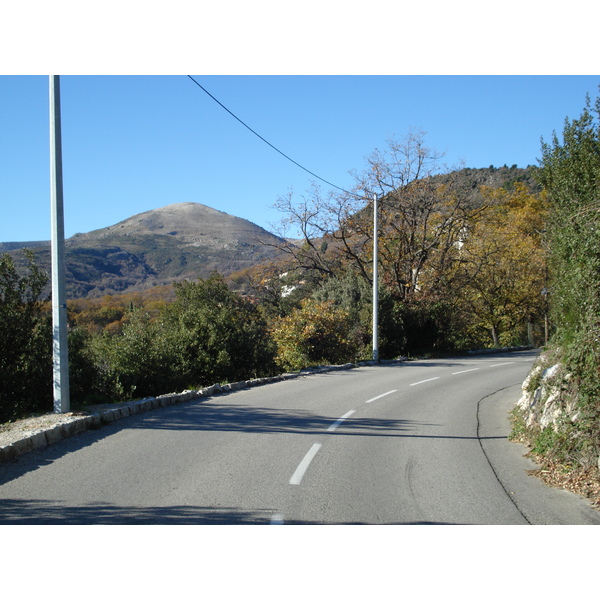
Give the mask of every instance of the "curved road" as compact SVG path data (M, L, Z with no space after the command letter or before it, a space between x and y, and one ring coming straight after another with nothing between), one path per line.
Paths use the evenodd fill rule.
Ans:
M97 431L91 431L0 466L0 524L137 524L409 524L600 524L600 513L576 495L547 487L525 472L535 466L522 456L526 448L506 440L510 429L507 414L520 396L520 387L536 356L534 350L507 354L418 361L307 376L137 415Z

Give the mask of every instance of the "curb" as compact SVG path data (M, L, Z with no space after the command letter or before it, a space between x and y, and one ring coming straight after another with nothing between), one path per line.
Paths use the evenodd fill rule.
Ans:
M501 353L508 352L512 352L526 350L534 349L534 346L512 346L514 347L492 348L477 350L468 351L467 354L470 355L479 355Z

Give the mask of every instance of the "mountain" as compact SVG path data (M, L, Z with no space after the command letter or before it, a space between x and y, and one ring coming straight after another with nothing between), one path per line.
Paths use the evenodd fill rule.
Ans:
M260 227L244 219L235 217L201 204L188 202L167 206L135 215L114 225L87 233L78 233L65 241L67 293L68 298L97 297L109 294L137 291L179 280L206 277L215 270L225 276L262 262L278 258L281 253L268 244L282 242L279 238ZM18 266L26 264L23 248L28 247L34 252L37 264L50 272L50 242L21 243L13 242L0 244L0 253L9 251Z

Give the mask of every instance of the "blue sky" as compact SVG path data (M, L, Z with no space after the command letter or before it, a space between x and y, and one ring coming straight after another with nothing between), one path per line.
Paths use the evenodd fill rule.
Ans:
M193 75L208 91L269 142L310 171L342 188L353 184L349 171L364 169L365 157L392 137L401 138L414 129L425 131L427 145L445 153L448 167L477 167L538 164L540 140L562 130L564 119L580 116L587 92L593 99L598 95L597 24L588 0L571 0L567 15L578 27L568 27L564 7L509 0L499 7L464 0L411 3L372 0L367 7L334 0L307 0L299 4L257 0L252 3L230 0L207 7L181 0L171 0L168 6L132 0L107 0L101 5L35 1L2 5L0 18L5 25L0 41L0 241L32 241L50 238L48 73L61 73L65 236L108 226L135 214L177 202L199 202L269 228L281 217L271 206L291 189L301 195L315 179L261 141L220 107L185 75Z
M413 129L425 130L428 145L444 153L448 167L477 167L538 164L541 137L549 141L553 131L561 132L565 117L579 117L588 92L593 100L598 94L599 76L243 76L194 76L210 93L269 142L310 171L342 188L353 185L349 170L365 168L365 157L376 148L383 149L390 137L400 138ZM154 76L91 76L61 75L65 236L109 226L134 214L178 202L198 202L269 228L281 217L271 206L290 189L301 195L315 179L272 149L244 127L184 75ZM49 167L48 76L0 76L0 207L0 241L49 240Z

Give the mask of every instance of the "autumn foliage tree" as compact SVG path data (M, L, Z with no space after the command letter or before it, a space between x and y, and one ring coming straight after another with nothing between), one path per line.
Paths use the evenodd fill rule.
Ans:
M400 140L390 139L384 151L375 150L367 159L367 167L363 173L354 173L355 186L346 192L324 194L316 184L297 200L291 192L279 199L276 207L283 215L280 235L285 238L290 227L301 235L300 243L285 242L280 248L293 258L297 267L306 271L316 271L326 276L338 275L349 263L367 282L372 283L373 239L373 196L379 197L379 249L383 280L394 287L397 294L402 300L426 284L422 276L427 270L430 287L438 284L439 274L443 272L447 255L459 237L469 213L466 199L450 178L441 183L432 176L443 172L440 154L426 146L423 132L413 132Z
M156 317L165 306L176 298L172 285L165 285L138 292L133 292L125 294L105 295L100 298L83 298L71 299L67 301L69 325L74 328L83 328L92 333L99 333L105 331L116 333L120 331L127 319L128 313L135 308L143 307L152 317Z
M545 303L543 292L546 285L546 254L543 243L543 233L545 226L545 207L543 195L529 193L524 185L517 183L513 192L502 189L482 189L485 206L479 209L477 219L473 219L464 231L456 250L453 270L457 297L463 310L469 314L469 328L471 337L484 345L490 342L496 347L503 345L516 345L523 342L522 335L528 324L542 321Z
M272 328L272 335L277 345L276 363L285 370L296 370L306 367L321 364L341 364L355 359L357 348L352 342L350 332L352 324L347 311L335 305L333 301L319 301L312 299L304 299L299 308L294 309L290 314L275 321Z
M367 168L361 173L354 173L355 185L352 191L325 194L316 186L295 202L291 193L280 199L276 207L284 214L283 224L302 232L300 243L287 242L281 247L295 262L296 268L306 272L318 272L324 279L341 278L350 269L372 286L374 221L372 196L378 196L378 259L380 267L380 284L389 294L390 304L380 316L395 333L387 338L405 339L391 346L411 353L427 351L448 351L466 342L458 331L468 319L463 305L460 312L457 300L463 290L465 273L457 269L461 246L468 231L472 230L484 207L481 200L476 202L464 187L458 174L446 171L441 163L442 156L426 145L423 132L413 132L400 140L390 139L385 151L375 150L367 159Z

